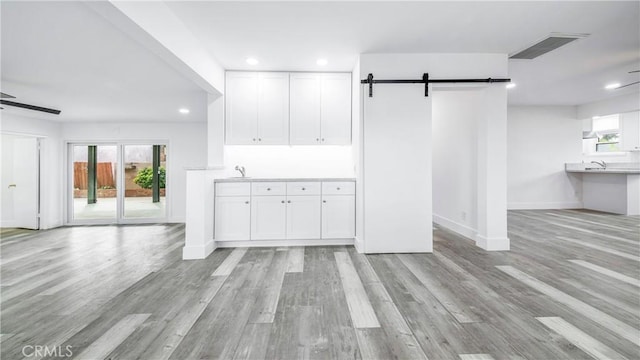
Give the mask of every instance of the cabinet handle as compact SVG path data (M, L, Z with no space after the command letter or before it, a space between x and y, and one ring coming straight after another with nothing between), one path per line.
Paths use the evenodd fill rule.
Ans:
M305 191L306 189L304 187L300 190Z
M267 191L270 191L271 189L272 188L267 188Z
M337 187L337 190L340 190L340 187Z
M320 141L320 139L318 138L316 138L316 141Z
M249 201L245 201L245 204L249 204Z
M324 200L321 202L325 203L328 201Z
M258 141L261 141L263 139L259 138L258 137Z
M325 139L324 138L321 139L324 143Z
M290 199L289 201L288 199L287 203L291 203Z
M286 202L283 200L280 202L284 204Z
M253 137L253 141L256 141L255 137L254 139Z

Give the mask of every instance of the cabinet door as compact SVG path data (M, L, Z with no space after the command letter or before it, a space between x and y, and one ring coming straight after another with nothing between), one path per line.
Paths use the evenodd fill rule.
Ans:
M332 196L323 196L322 201L322 239L351 238L355 237L355 196L351 195L336 195Z
M291 196L287 198L287 210L286 233L287 239L320 239L321 235L321 200L319 195L317 196Z
M640 112L633 112L620 114L621 145L621 149L625 151L636 151L640 150Z
M225 110L225 143L238 145L249 144L257 144L258 106L258 74L247 72L228 72L226 76L226 90L225 99L226 103Z
M299 145L320 144L320 96L321 74L290 74L290 145Z
M333 145L346 145L351 144L351 106L352 102L351 95L351 74L345 73L337 74L325 74L322 76L321 97L321 143Z
M221 241L250 240L250 196L229 196L227 197L216 197L215 202L215 239Z
M284 196L252 196L251 217L251 240L264 240L285 239L286 207L286 200Z
M258 126L257 130L258 144L264 144L287 145L289 140L289 73L259 73L258 90Z

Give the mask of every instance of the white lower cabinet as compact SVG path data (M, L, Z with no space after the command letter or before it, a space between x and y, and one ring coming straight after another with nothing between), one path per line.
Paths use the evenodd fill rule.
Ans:
M215 239L219 241L279 240L349 239L355 237L355 188L353 182L272 182L255 182L251 183L219 183L216 187L215 210Z
M251 217L251 231L250 240L270 240L285 239L286 233L286 201L284 196L252 196Z
M250 236L251 211L250 196L221 196L215 199L215 240L225 241L248 240Z
M321 238L321 200L320 196L289 196L287 200L286 229L286 239L317 239Z
M355 235L355 195L325 195L322 199L322 239L343 238L353 238Z

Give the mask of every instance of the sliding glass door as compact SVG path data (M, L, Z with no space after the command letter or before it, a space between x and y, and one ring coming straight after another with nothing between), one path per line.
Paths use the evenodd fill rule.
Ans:
M125 218L160 218L165 217L166 197L166 145L124 145L124 174L125 178L124 191L124 210L123 214Z
M116 145L71 145L72 150L73 188L71 205L73 209L73 220L102 220L99 222L114 222L117 218L117 181L118 149Z
M69 223L89 224L153 222L166 220L167 148L166 144L123 144L113 143L91 144L77 144L69 144L70 191L69 202Z

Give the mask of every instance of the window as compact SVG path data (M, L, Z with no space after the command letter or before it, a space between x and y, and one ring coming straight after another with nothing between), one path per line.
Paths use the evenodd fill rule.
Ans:
M616 152L621 151L619 142L620 140L619 114L600 117L596 117L592 119L592 131L597 134L596 152Z

